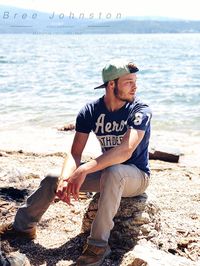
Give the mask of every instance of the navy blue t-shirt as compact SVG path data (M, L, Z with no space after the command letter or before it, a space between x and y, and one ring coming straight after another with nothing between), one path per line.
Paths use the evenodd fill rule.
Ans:
M102 153L109 149L115 147L120 144L122 139L126 132L130 128L145 131L145 134L142 140L135 150L132 155L124 164L133 164L146 173L150 176L150 172L148 158L148 149L150 134L150 122L152 114L151 110L148 105L145 104L138 99L136 99L130 103L128 102L122 107L118 110L111 113L107 108L104 102L104 97L102 97L97 100L87 104L81 109L76 119L76 131L89 134L92 130L94 132L101 145Z

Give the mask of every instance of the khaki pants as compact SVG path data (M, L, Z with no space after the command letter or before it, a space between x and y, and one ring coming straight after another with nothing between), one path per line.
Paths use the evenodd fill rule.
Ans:
M149 177L144 172L140 170L134 165L117 164L100 171L87 175L85 180L81 187L81 191L86 192L100 192L100 196L98 204L98 210L95 218L92 224L90 235L88 238L88 243L99 246L103 246L107 244L111 230L114 226L113 219L120 205L121 197L133 197L142 194L148 186L149 182ZM27 232L37 225L42 216L54 199L58 183L59 176L50 174L42 180L38 189L29 197L24 205L18 209L15 217L14 226L16 230Z

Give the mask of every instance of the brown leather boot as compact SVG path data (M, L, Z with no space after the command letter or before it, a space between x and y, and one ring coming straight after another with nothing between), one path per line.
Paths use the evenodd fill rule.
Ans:
M106 247L101 247L88 244L87 244L83 251L82 255L77 259L77 266L98 266L102 264L104 260L111 252L109 245L105 246Z
M0 236L1 240L7 239L22 238L29 240L32 240L36 238L36 230L34 227L31 232L26 232L18 231L14 228L12 223L8 223L10 224L4 224L0 225Z

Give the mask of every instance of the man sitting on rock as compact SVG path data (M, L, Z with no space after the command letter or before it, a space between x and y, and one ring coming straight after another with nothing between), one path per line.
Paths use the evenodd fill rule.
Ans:
M77 265L100 265L108 254L109 256L110 250L108 243L110 232L114 225L113 219L118 209L122 197L132 197L143 193L148 186L150 173L148 161L148 149L150 134L150 122L152 114L148 105L139 100L136 96L136 73L138 69L133 63L119 60L113 60L106 65L102 71L103 84L95 89L105 88L105 94L97 100L87 104L80 110L76 120L76 131L70 153L66 156L60 176L48 175L41 181L40 186L27 200L26 204L18 210L13 224L0 226L0 233L2 238L11 237L21 237L32 239L36 238L36 225L55 197L56 195L63 201L70 205L72 196L76 201L79 196L79 191L100 192L100 196L98 204L98 210L92 224L90 235L87 240L87 244L82 254L77 261ZM102 155L88 162L81 164L81 156L88 139L89 135L92 131L96 134L102 149Z

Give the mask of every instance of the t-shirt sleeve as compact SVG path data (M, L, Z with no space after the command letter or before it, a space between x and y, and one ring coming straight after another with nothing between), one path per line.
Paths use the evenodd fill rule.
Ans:
M92 130L92 117L90 108L86 105L85 107L81 109L77 116L76 121L75 130L78 132L84 133L88 133L89 134Z
M128 127L131 128L139 130L147 131L146 130L149 126L151 121L152 113L151 109L147 106L142 106L139 108L137 108L137 110L132 111L129 117L128 122Z

